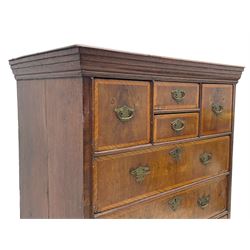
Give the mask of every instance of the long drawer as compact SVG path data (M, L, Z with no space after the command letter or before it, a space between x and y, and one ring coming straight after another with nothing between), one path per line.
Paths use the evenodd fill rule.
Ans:
M108 156L98 157L94 160L93 179L93 198L94 208L96 212L103 211L108 209L126 204L133 201L171 189L186 184L211 176L214 176L228 171L229 163L229 136L198 141L158 147L113 155Z
M125 209L120 209L113 212L101 215L100 218L167 218L172 219L185 218L189 219L193 218L200 219L209 218L226 210L227 198L227 176L219 177L218 176L215 180L211 180L207 182L203 182L195 187L174 194L168 195L164 195L159 198L154 199L134 205L129 206Z

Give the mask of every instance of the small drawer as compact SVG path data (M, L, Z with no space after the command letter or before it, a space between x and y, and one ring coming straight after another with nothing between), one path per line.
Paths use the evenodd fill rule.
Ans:
M201 134L206 135L227 132L231 132L232 104L232 86L230 85L203 84L202 89L202 103L201 126Z
M181 143L177 145L170 145L162 147L157 147L153 149L147 149L107 156L95 158L94 163L93 175L94 189L94 197L93 201L96 211L103 211L111 208L120 206L139 199L150 196L163 191L170 189L208 177L227 172L229 165L229 136L186 143Z
M99 151L132 146L136 145L149 143L150 139L150 82L142 81L114 80L102 79L96 79L94 86L94 134L95 150Z
M154 87L154 109L157 110L177 110L184 109L182 110L191 109L197 109L199 106L199 84L183 83L160 82L155 82Z
M227 177L223 176L198 185L192 188L174 194L162 196L159 198L153 199L149 201L142 202L138 204L130 206L125 209L122 208L113 212L105 214L98 218L112 218L116 219L123 218L129 218L140 219L138 218L173 219L183 218L190 219L194 218L197 219L202 219L209 218L225 210L227 205Z
M176 140L188 138L197 137L198 136L198 132L199 114L197 113L189 113L185 114L177 114L155 115L154 118L154 132L153 139L154 137L154 142L160 142Z

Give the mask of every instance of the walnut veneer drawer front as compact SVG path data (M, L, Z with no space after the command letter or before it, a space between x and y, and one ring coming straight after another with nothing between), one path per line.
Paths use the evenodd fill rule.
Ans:
M204 135L213 134L231 131L232 107L232 86L230 85L202 84L202 114L201 133Z
M102 79L96 79L95 82L94 101L95 117L95 142L96 150L104 150L149 143L150 139L150 83L141 81L114 80Z
M159 110L168 110L189 109L193 109L198 108L199 102L199 84L182 83L160 82L155 82L154 87L154 109Z
M215 218L230 217L230 206L235 99L236 84L242 75L243 67L136 54L76 45L17 58L9 61L17 82L19 138L20 200L20 218Z
M155 115L154 118L154 142L172 141L175 140L188 138L197 137L198 136L198 132L199 114L197 113L190 113L186 114L175 114L159 115Z
M173 188L202 178L219 174L227 171L229 167L229 137L222 137L213 139L167 146L152 150L144 150L120 154L112 156L106 156L97 158L94 163L94 205L96 211L101 211L145 197L158 193L161 191Z
M123 209L117 210L116 212L104 214L99 218L167 218L171 219L186 218L190 219L193 218L209 218L225 210L227 205L227 177L223 177L215 180L203 183L193 188L180 192L178 192L172 195L166 195L159 198L142 203Z

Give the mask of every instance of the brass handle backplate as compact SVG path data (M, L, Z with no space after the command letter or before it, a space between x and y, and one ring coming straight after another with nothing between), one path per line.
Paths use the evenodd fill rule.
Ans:
M146 175L150 174L150 170L149 166L145 165L143 166L141 165L138 167L130 170L130 174L135 177L136 182L141 183L144 181Z
M174 89L176 90L172 90L171 93L172 98L178 103L182 102L185 96L186 95L185 90L179 89Z
M215 115L218 115L222 113L224 108L224 106L220 104L216 103L213 103L211 107L212 107L212 111L213 111Z
M170 208L174 211L176 211L179 206L180 206L182 198L181 200L181 197L177 196L173 198L168 201L168 204Z
M209 164L212 158L212 153L204 152L206 153L204 153L200 155L200 162L205 165Z
M129 107L125 105L124 106L117 108L114 110L118 119L123 122L124 122L128 121L134 117L134 113L135 111L134 109Z
M197 203L199 207L203 209L208 206L210 199L210 195L203 195L203 196L198 198Z
M184 129L185 125L185 122L184 121L180 119L177 119L171 122L171 127L174 131L178 133L179 132L180 132Z
M179 160L181 156L182 150L182 149L178 147L174 149L169 152L169 154L173 159L178 160Z

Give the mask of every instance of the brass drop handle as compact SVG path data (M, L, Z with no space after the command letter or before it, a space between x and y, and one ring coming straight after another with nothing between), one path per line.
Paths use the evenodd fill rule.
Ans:
M197 203L199 207L203 209L207 207L209 203L210 199L210 195L203 195L203 196L198 198Z
M134 109L129 107L125 105L124 106L117 108L115 108L114 112L115 112L117 117L120 121L125 122L131 120L134 116L135 111Z
M168 204L170 208L174 211L176 211L179 206L180 206L182 198L179 196L177 196L173 198L168 201Z
M179 89L175 89L171 91L171 95L174 100L178 103L182 102L186 94L185 90Z
M185 122L184 121L180 119L177 119L171 122L171 127L174 131L178 133L179 132L180 132L184 129L185 125Z
M182 149L178 147L174 149L170 151L169 150L169 155L175 160L179 160L181 156L182 150Z
M211 162L212 158L212 153L205 152L201 154L200 157L200 161L203 165L207 165Z
M215 115L218 115L222 113L224 108L224 106L220 104L216 103L212 103L212 104L211 108Z
M141 184L144 180L146 175L149 175L151 171L150 172L150 167L147 165L140 165L136 168L132 169L129 170L131 171L129 171L131 175L135 177L135 181Z

